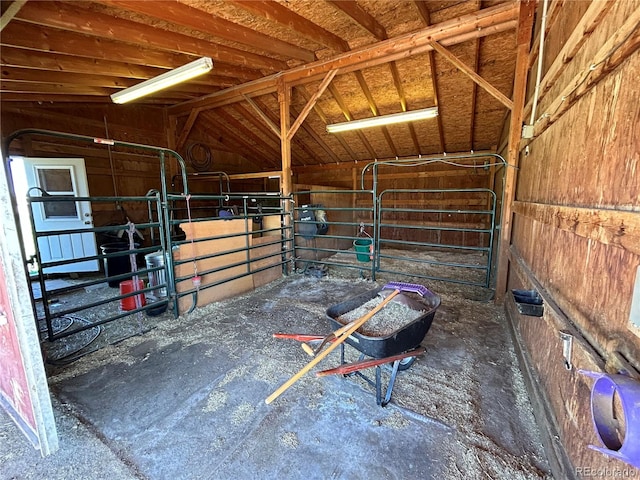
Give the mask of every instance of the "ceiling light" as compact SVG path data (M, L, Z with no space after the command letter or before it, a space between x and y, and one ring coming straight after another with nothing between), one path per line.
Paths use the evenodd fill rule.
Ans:
M111 95L111 98L114 103L122 104L170 87L189 80L210 71L213 67L213 60L207 56L199 59L133 86L117 92Z
M409 122L436 117L438 113L437 107L431 107L419 110L409 111L394 114L386 115L340 123L329 125L326 128L328 133L336 133L350 130L367 128L392 124Z

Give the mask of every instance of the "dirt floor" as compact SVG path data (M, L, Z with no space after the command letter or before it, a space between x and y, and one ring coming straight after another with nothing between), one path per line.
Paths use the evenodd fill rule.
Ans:
M326 277L295 274L239 297L213 304L176 319L169 315L133 317L107 324L78 360L47 365L60 438L61 451L45 460L27 444L4 414L0 414L0 434L3 450L0 478L150 478L218 479L289 478L399 479L410 478L501 478L524 479L551 478L502 309L491 302L491 291L480 287L381 274L372 283L361 270L329 267ZM389 406L377 407L373 387L357 377L316 377L313 372L339 365L339 348L268 406L263 400L311 360L296 341L272 338L275 332L327 334L332 330L325 312L329 306L397 280L425 285L442 298L433 323L421 344L427 351L407 370L399 373ZM358 350L346 347L347 361L357 361ZM383 384L389 379L389 369L383 367Z

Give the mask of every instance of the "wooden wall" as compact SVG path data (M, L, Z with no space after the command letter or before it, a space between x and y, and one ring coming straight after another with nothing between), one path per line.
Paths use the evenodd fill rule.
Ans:
M640 365L640 331L630 326L630 309L636 271L640 262L640 177L638 167L640 156L640 107L638 33L640 2L552 2L547 47L544 54L543 87L536 118L535 136L521 152L517 181L508 288L537 288L545 300L545 313L541 319L517 314L511 296L507 296L507 308L531 366L534 385L541 387L541 397L548 419L557 430L571 465L564 465L562 475L570 478L587 468L629 470L638 477L640 471L588 448L589 444L601 446L592 427L589 396L592 380L578 373L577 369L616 372L623 368L637 378ZM570 332L574 337L573 369L568 371L563 364L560 330ZM536 62L532 62L529 78L535 78ZM534 85L530 83L528 96L530 105Z
M158 107L102 105L77 105L61 106L14 103L3 104L1 115L2 138L19 129L36 128L162 147L167 147L174 141L163 109ZM77 142L46 136L28 136L12 143L11 153L39 157L83 157L86 164L90 196L144 196L150 189L161 189L160 163L157 155L140 149L125 149L118 147L97 146L90 143ZM213 137L194 131L192 137L177 152L184 157L188 173L195 173L205 167L210 171L223 171L230 174L241 172L256 171L256 167L244 158L228 151L215 149L218 145ZM96 227L114 224L126 223L125 214L136 223L146 222L148 216L146 204L126 202L122 204L124 211L119 210L113 202L93 204L94 223ZM217 178L202 180L189 177L191 190L200 193L219 193L219 183ZM171 156L167 161L167 181L169 191L182 192L182 182L178 178L171 187L172 176L179 172L177 161ZM241 191L262 191L264 181L233 182L230 188ZM188 149L194 142L203 145L206 149Z

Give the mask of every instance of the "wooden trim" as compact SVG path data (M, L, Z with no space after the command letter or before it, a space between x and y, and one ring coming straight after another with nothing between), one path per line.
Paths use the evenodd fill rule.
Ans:
M601 243L623 249L640 256L640 212L565 206L516 201L513 205L513 212L527 217L539 222L573 233L584 238L597 241Z
M538 137L567 111L583 96L625 60L640 48L640 6L628 18L623 25L604 43L593 58L586 70L575 75L561 93L547 108L545 113L535 125L533 137L522 141L521 150Z
M513 111L513 102L487 81L484 79L457 57L447 49L435 41L431 43L434 50L436 51L444 57L472 80L509 109Z
M580 21L571 34L547 71L540 83L538 95L538 105L555 83L558 78L564 70L566 65L571 61L596 27L601 23L609 9L616 0L598 0L592 2ZM532 110L534 98L533 95L527 103L524 110L524 118L528 117Z
M170 114L184 115L193 108L213 108L238 101L245 95L251 97L275 92L279 79L293 86L316 81L324 76L328 71L339 68L342 74L408 57L431 50L430 42L437 41L444 45L449 45L500 32L513 28L518 9L518 2L507 2L450 20L413 32L347 52L328 59L297 67L209 95L196 100L189 101L170 107ZM239 2L240 6L255 2Z
M520 4L517 34L517 52L514 82L513 106L511 113L509 136L509 143L507 159L509 165L506 169L503 197L502 219L495 298L496 303L502 303L505 297L507 285L508 263L508 252L511 241L512 221L512 204L515 198L517 168L519 163L519 144L521 137L521 130L526 90L527 86L528 58L530 50L531 36L535 13L536 0L523 0Z
M259 172L240 174L230 174L229 177L230 180L243 180L247 179L276 178L280 179L282 172L280 171L267 171L263 172Z
M6 25L8 25L11 20L17 15L22 7L26 4L27 0L16 0L11 3L7 9L0 18L0 33L4 29Z
M307 103L300 113L288 132L289 139L293 138L293 137L299 128L315 105L320 96L323 94L339 70L330 70L325 77L315 92L307 102Z

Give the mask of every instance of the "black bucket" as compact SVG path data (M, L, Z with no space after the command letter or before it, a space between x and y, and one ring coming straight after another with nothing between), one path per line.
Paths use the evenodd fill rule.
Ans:
M103 258L105 275L107 277L125 274L131 272L130 255L122 255L122 256ZM107 255L130 250L129 244L125 242L116 242L100 245L100 248L103 255ZM113 288L119 288L120 280L109 280L108 285ZM139 248L139 244L135 243L135 248Z

